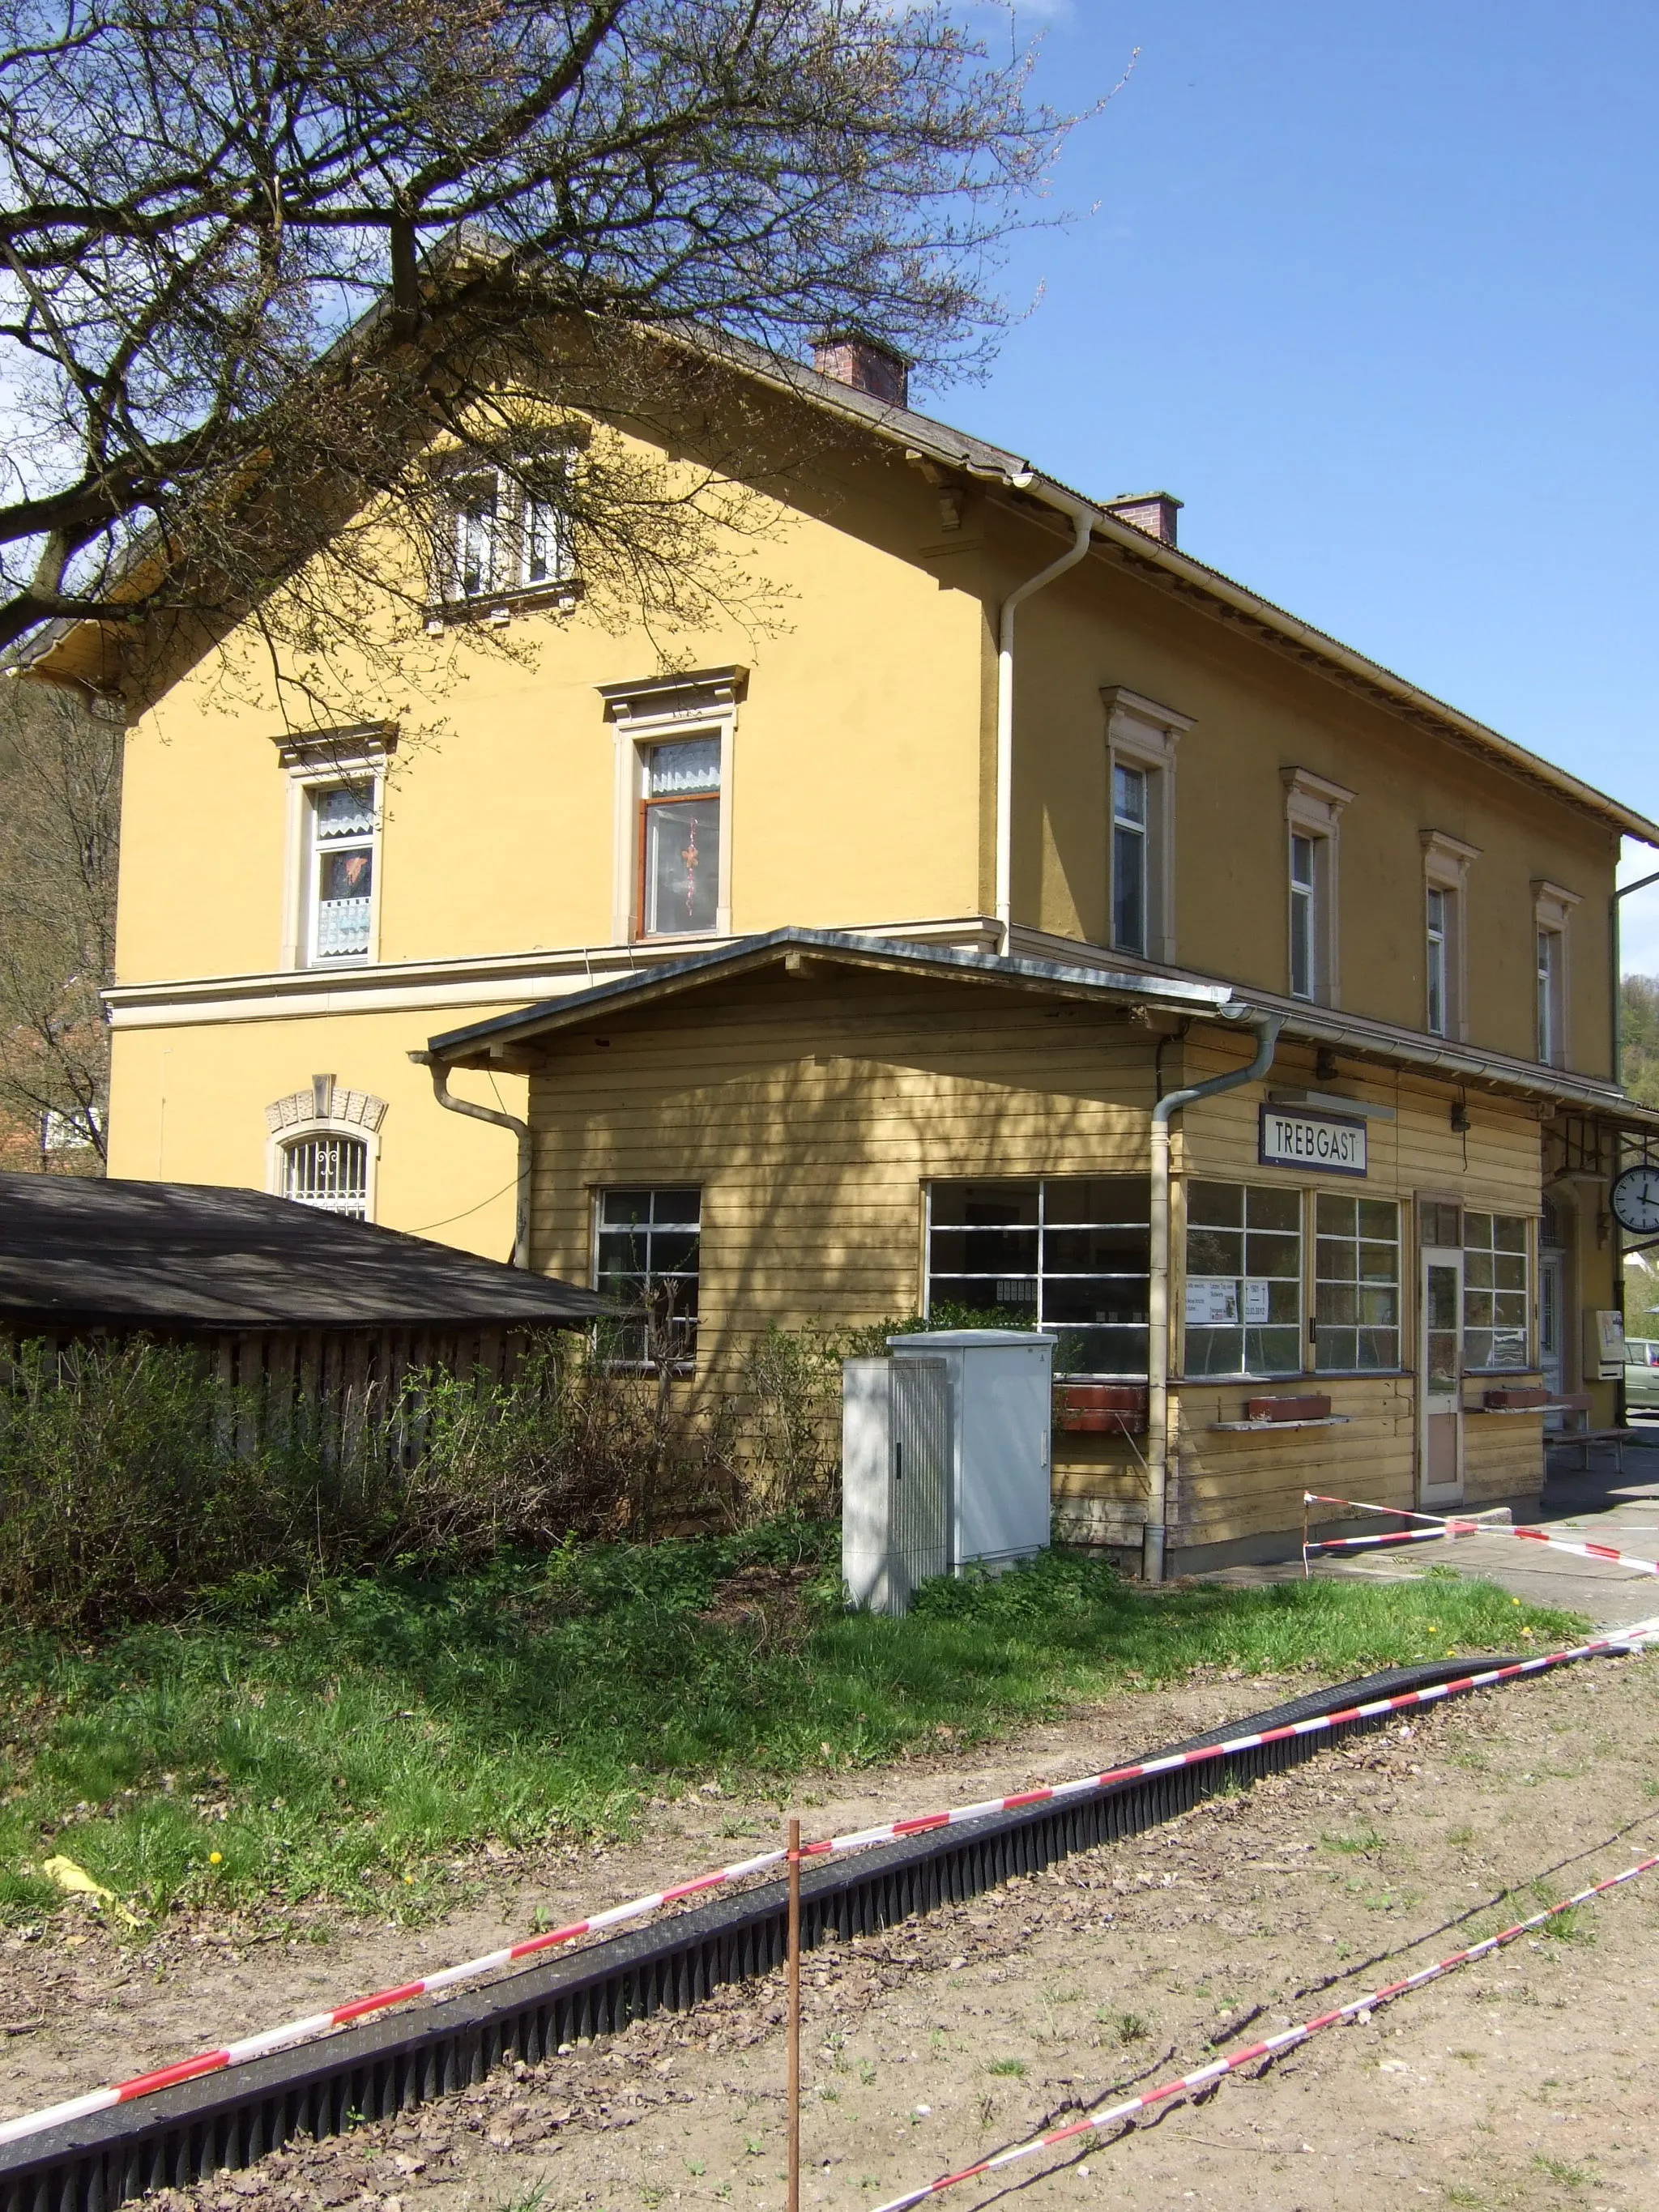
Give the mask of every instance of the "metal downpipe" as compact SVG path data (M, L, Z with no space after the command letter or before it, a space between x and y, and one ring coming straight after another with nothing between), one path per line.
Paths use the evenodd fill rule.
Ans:
M1270 1071L1285 1015L1243 1007L1231 1018L1248 1024L1258 1038L1256 1054L1246 1067L1170 1093L1155 1103L1151 1118L1151 1187L1148 1318L1148 1407L1146 1462L1149 1479L1147 1512L1143 1537L1142 1576L1146 1583L1161 1583L1164 1577L1169 1443L1169 1395L1170 1169L1171 1116L1185 1106L1258 1081Z
M517 1142L517 1173L514 1244L512 1264L524 1272L530 1269L532 1137L528 1122L508 1113L455 1097L447 1087L447 1067L437 1060L428 1062L438 1104L451 1111L509 1130Z

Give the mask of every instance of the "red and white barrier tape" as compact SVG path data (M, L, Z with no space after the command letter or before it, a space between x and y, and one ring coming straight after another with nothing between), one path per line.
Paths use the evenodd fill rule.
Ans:
M940 2177L878 2208L878 2212L902 2212L960 2183L975 2179L1086 2134L1113 2126L1174 2097L1205 2089L1254 2062L1279 2057L1328 2028L1355 2018L1493 1952L1534 1929L1658 1867L1659 1853L1644 1857L1621 1873L1593 1885L1496 1934L1408 1977L1281 2032L1152 2090L987 2158L965 2169Z
M415 1980L224 2045L197 2056L0 2124L0 2145L141 2098L155 2092L306 2042L415 1998L433 1994L562 1945L785 1863L787 1851L776 1848ZM1208 1746L1173 1753L1068 1781L811 1842L801 1848L803 1861L849 1852L994 1814L1064 1801L1109 1785L1206 1763L1279 1741L1326 1733L1352 1721L1383 1717L1611 1651L1629 1650L1641 1638L1615 1634L1571 1649L1541 1654L1425 1687Z
M1585 1558L1615 1563L1650 1576L1659 1577L1659 1563L1598 1544L1575 1542L1553 1535L1541 1528L1513 1525L1462 1516L1438 1516L1304 1492L1304 1510L1315 1504L1330 1504L1352 1511L1385 1515L1431 1524L1425 1528L1393 1533L1385 1536L1304 1540L1304 1559L1314 1553L1386 1544L1482 1534L1507 1535Z

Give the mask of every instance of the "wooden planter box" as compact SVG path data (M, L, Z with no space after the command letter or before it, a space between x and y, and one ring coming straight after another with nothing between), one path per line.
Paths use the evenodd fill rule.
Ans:
M1245 1415L1249 1421L1301 1422L1328 1419L1331 1415L1333 1401L1328 1394L1311 1394L1301 1395L1263 1396L1246 1399Z
M1142 1384L1057 1382L1054 1392L1054 1429L1066 1433L1144 1433L1147 1420L1147 1389Z

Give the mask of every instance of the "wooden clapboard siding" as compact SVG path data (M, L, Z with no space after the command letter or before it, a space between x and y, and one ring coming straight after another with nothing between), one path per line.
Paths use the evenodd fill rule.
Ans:
M1056 1020L1042 1007L970 988L943 994L874 979L839 979L832 993L806 980L788 992L764 984L609 1030L603 1050L586 1037L552 1048L531 1090L536 1142L536 1261L557 1274L592 1269L592 1188L599 1184L697 1182L704 1194L699 1368L717 1385L740 1358L744 1340L770 1323L846 1328L914 1313L922 1295L921 1187L931 1177L1146 1172L1152 1079L1150 1038L1123 1020Z
M544 1042L531 1082L536 1264L570 1279L591 1280L594 1192L602 1186L696 1184L703 1193L698 1391L732 1386L748 1341L771 1323L843 1330L914 1313L924 1294L924 1188L931 1179L1146 1172L1154 1097L1243 1064L1245 1042L1211 1026L1182 1039L1091 1011L1085 1016L967 984L811 973L729 984ZM1170 1523L1176 1547L1244 1541L1299 1530L1304 1489L1404 1506L1415 1497L1416 1392L1413 1375L1290 1377L1272 1384L1181 1380L1179 1327L1172 1396ZM1184 1182L1199 1177L1323 1189L1402 1201L1402 1359L1414 1364L1415 1200L1422 1194L1532 1217L1540 1209L1540 1126L1531 1109L1484 1094L1468 1101L1468 1133L1450 1128L1455 1086L1381 1068L1341 1078L1340 1089L1394 1109L1394 1120L1369 1123L1369 1174L1364 1182L1258 1165L1259 1085L1188 1107L1176 1129L1171 1299L1177 1322L1183 1308ZM1060 1434L1054 1442L1055 1508L1066 1524L1103 1542L1127 1542L1145 1513L1146 1470L1128 1440ZM1474 1418L1468 1424L1471 1500L1524 1492L1542 1468L1538 1424ZM1313 1387L1329 1393L1342 1425L1238 1434L1215 1425L1244 1419L1246 1395ZM1319 1087L1310 1050L1287 1047L1267 1087Z

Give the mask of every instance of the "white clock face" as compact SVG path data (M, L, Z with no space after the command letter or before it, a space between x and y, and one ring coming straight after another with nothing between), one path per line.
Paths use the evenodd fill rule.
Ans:
M1659 1166L1637 1166L1626 1170L1616 1179L1611 1192L1611 1207L1620 1225L1638 1234L1659 1234Z

